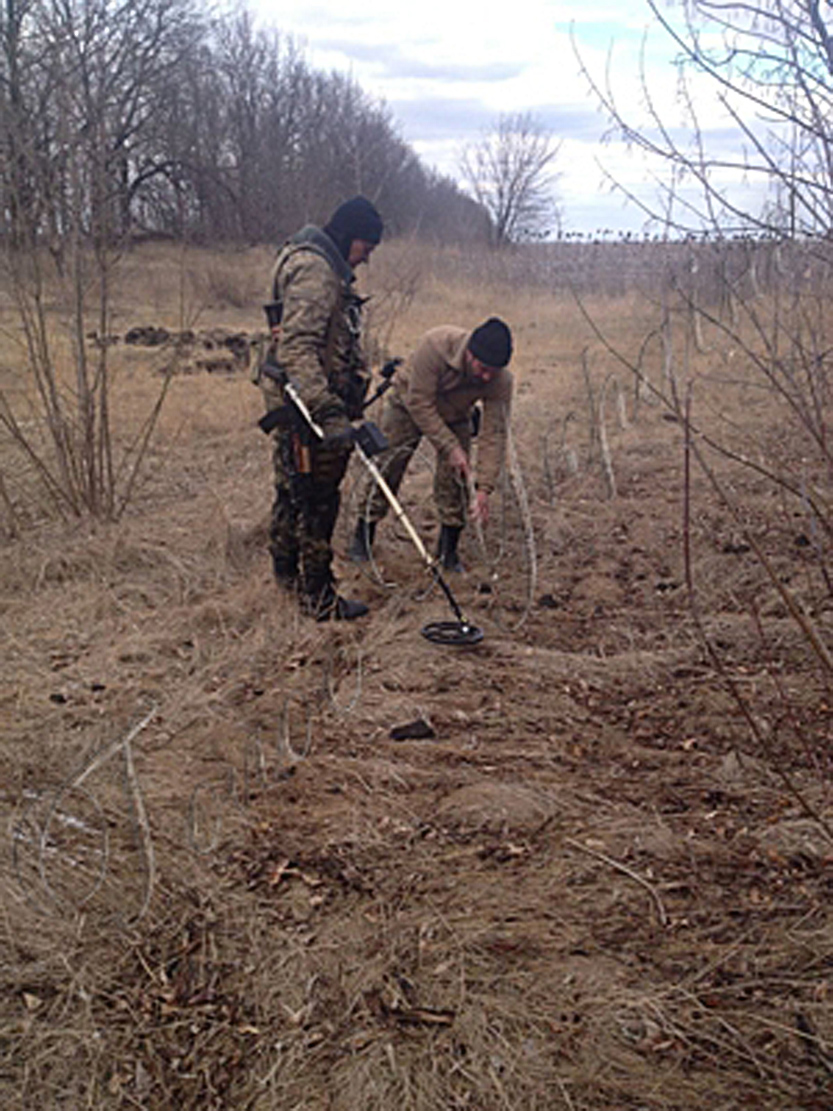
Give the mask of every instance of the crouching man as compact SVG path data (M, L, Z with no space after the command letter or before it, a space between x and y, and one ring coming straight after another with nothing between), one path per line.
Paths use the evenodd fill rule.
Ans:
M496 486L504 459L513 380L507 368L512 354L512 335L506 323L493 316L471 331L456 326L439 326L428 331L404 366L398 371L385 402L380 424L389 446L376 460L393 492L397 492L412 457L424 434L438 452L433 493L441 525L437 554L444 570L462 571L457 545L468 515L484 524L488 518L489 496ZM371 491L372 477L367 476L358 501L364 515L357 520L349 554L353 562L369 561L376 527L389 506L379 487ZM477 477L473 476L470 461L473 409L477 401L482 401L482 424L479 433Z

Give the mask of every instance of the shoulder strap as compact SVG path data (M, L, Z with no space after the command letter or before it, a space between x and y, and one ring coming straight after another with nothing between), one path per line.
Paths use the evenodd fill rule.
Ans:
M354 279L353 270L342 256L328 235L313 225L307 225L284 243L273 277L273 302L280 303L278 277L284 265L298 250L309 250L326 260L342 283L343 293L348 293Z
M273 301L280 304L281 300L278 280L283 267L299 251L304 250L311 251L326 260L340 281L341 289L341 301L337 306L329 321L323 359L323 369L328 378L331 372L337 330L336 326L337 316L342 310L345 299L351 295L354 276L353 271L328 235L313 225L307 225L289 239L282 249L273 277Z

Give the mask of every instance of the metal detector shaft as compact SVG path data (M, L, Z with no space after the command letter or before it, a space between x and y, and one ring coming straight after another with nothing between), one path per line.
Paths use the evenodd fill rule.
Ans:
M427 551L421 538L376 464L362 449L360 445L355 445L360 457L378 485L398 520L405 528L432 576L441 588L458 621L467 625L457 602L434 560Z
M403 525L431 574L442 590L458 621L463 625L467 625L461 610L448 585L401 504L372 458L365 453L360 444L355 445L360 458L379 486L399 522ZM321 440L325 439L325 433L313 418L306 405L291 382L287 380L283 386L285 392L312 430Z

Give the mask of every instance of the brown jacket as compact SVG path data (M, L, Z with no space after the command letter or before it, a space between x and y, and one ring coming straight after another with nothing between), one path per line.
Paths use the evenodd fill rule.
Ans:
M455 326L443 325L429 330L394 379L398 395L416 424L437 450L447 456L459 443L449 426L469 419L475 401L483 399L483 420L479 435L477 487L490 492L495 488L504 458L507 428L512 396L512 374L506 369L496 371L488 384L466 373L464 355L472 332Z

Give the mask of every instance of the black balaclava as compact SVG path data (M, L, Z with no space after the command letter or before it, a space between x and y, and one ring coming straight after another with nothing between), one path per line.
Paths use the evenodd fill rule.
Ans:
M372 203L363 196L359 195L341 204L335 211L323 230L334 241L345 261L348 257L352 240L359 239L378 245L382 237L383 223L377 210Z

